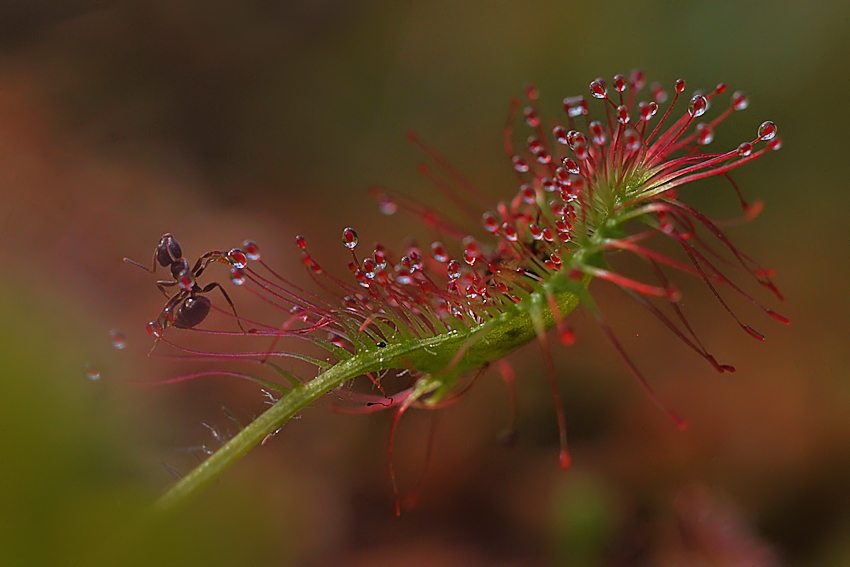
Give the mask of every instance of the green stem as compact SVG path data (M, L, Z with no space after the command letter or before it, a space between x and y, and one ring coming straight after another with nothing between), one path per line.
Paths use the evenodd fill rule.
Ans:
M547 297L552 296L562 316L566 316L579 303L578 294L589 284L589 277L580 283L569 284L564 276L553 278L538 288L527 299L488 323L462 331L450 332L422 339L409 340L382 348L374 347L337 363L312 380L289 391L277 402L178 482L154 504L154 513L166 513L180 507L198 494L270 434L274 432L300 411L307 407L329 391L362 374L393 368L410 368L437 376L443 383L441 390L447 391L459 374L502 357L537 337L534 319L543 321L547 329L553 326L556 319L553 315Z
M354 357L332 367L314 379L289 392L266 411L258 417L198 466L178 482L154 504L154 512L166 512L180 507L199 493L264 439L267 435L271 434L299 412L336 387L365 372L374 364L372 357Z

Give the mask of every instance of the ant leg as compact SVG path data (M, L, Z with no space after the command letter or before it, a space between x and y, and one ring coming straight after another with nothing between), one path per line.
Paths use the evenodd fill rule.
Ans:
M179 283L176 281L165 280L157 281L157 287L167 298L169 295L164 288L173 286Z
M215 261L221 261L221 259L227 257L221 251L210 251L199 257L195 265L192 270L193 277L198 278L203 272L209 263Z
M227 293L224 289L220 284L216 282L212 282L201 290L201 293L207 293L215 288L219 289L231 308L232 311L236 319L236 321L240 329L243 333L247 334L247 332L242 325L237 312L234 304Z
M149 332L154 335L155 339L154 344L149 353L151 354L159 343L162 334L172 321L172 312L177 305L186 298L188 292L182 290L169 298L156 320L149 323L148 328Z

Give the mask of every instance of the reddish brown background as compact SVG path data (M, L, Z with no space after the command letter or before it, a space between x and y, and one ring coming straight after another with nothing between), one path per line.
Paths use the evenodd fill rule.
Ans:
M744 556L796 565L846 565L850 560L850 389L848 385L846 181L847 3L677 3L619 3L366 2L362 1L120 2L78 0L59 7L49 2L9 2L0 7L0 237L7 268L2 282L3 392L0 407L0 562L8 564L102 564L403 565L719 565ZM747 251L775 268L792 326L784 328L743 303L735 307L769 338L762 345L744 335L696 282L683 283L687 307L717 357L738 367L736 375L718 375L616 292L598 288L604 311L664 400L688 418L693 427L681 434L646 399L596 327L575 316L579 343L556 354L573 450L573 469L559 471L555 420L542 363L533 345L512 358L518 373L521 409L519 443L508 450L495 441L507 418L504 392L493 375L439 418L435 453L418 508L395 519L384 450L391 416L351 417L312 407L267 446L254 452L180 515L145 533L133 523L148 503L195 464L199 445L216 446L204 422L225 431L264 407L257 389L220 380L156 389L125 383L174 375L174 365L145 357L151 342L142 329L163 305L149 278L120 261L126 255L145 260L163 231L176 234L189 257L253 237L271 262L304 281L292 238L302 232L323 264L345 270L339 231L353 224L363 241L399 245L407 236L432 237L403 218L382 216L368 197L368 186L378 183L439 204L414 169L421 156L403 139L406 129L416 129L495 200L516 189L499 140L509 100L534 81L551 116L564 96L586 92L588 81L636 67L668 84L681 75L693 89L722 82L751 94L751 106L718 133L718 147L751 138L762 119L777 122L784 149L741 170L734 178L749 197L768 201L761 219L729 233ZM409 484L419 473L428 431L427 416L413 415L399 429L399 470ZM734 197L723 183L708 180L690 189L688 200L718 217L736 214ZM130 348L117 353L108 346L112 327L127 332ZM87 363L103 374L97 383L85 379ZM235 293L238 304L251 311L250 298Z

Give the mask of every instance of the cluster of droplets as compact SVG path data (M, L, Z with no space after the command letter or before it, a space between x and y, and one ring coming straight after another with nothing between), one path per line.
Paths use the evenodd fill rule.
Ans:
M496 211L483 214L483 224L486 231L499 238L502 255L518 257L536 274L541 263L550 271L559 269L601 224L642 204L669 196L675 198L675 187L694 180L722 174L781 146L775 124L769 121L761 123L756 140L741 143L736 149L717 154L701 154L701 148L713 142L715 127L733 112L746 109L749 101L741 92L735 92L727 109L709 122L695 122L709 110L712 100L727 89L722 83L707 95L699 91L694 93L681 117L671 118L675 106L686 88L683 80L676 80L672 102L663 114L660 106L668 100L668 93L659 85L651 85L651 100L637 102L636 96L646 84L641 71L634 71L628 80L622 75L614 76L612 97L604 80L598 78L590 83L591 98L603 101L607 122L590 119L588 102L582 95L563 99L568 124L555 126L551 129L555 147L549 142L536 108L537 92L532 86L525 93L530 104L524 109L525 122L534 131L527 141L527 154L521 155L513 149L510 126L506 129L505 144L522 186L510 204L500 203ZM755 149L758 142L767 142L759 150Z
M622 74L614 77L614 94L610 95L605 81L599 78L590 83L591 97L604 103L607 122L590 119L588 101L582 96L564 98L564 107L568 121L566 125L557 125L551 130L556 147L550 146L534 105L537 98L537 91L530 87L526 93L530 104L525 110L526 122L535 132L527 141L527 153L531 160L515 152L510 158L518 175L533 177L527 183L546 193L561 193L565 203L578 200L583 210L583 220L597 223L617 207L636 203L651 190L651 196L696 179L724 173L751 158L758 142L769 142L761 152L780 148L775 125L768 121L760 126L756 140L741 143L735 150L718 154L700 154L700 148L713 142L715 127L733 112L747 108L748 100L741 92L733 93L729 108L708 122L695 122L709 110L712 100L727 89L722 83L707 95L697 90L690 99L685 112L675 119L671 118L673 109L685 90L685 81L679 80L675 83L673 101L662 115L660 105L667 101L669 95L659 84L651 87L651 100L637 102L636 97L646 84L641 71L634 71L628 80ZM584 133L578 122L583 118ZM506 144L513 149L507 136Z
M512 122L520 101L515 100L503 140L520 188L513 197L481 215L465 200L475 189L438 154L420 142L413 133L409 136L438 167L442 177L423 164L418 171L484 230L459 227L411 199L382 192L377 197L383 214L405 211L442 234L423 251L414 243L399 257L379 243L365 253L354 228L344 228L340 240L352 257L348 264L353 282L323 269L308 250L304 236L296 236L301 262L326 296L303 289L265 265L256 242L248 240L226 252L207 252L191 269L172 235L163 236L153 258L170 271L178 290L148 329L160 341L166 327L196 328L211 307L205 294L219 288L244 336L272 338L269 350L222 353L182 349L190 357L249 360L273 367L296 388L302 382L268 359L287 356L314 365L321 373L334 363L276 348L280 338L295 338L311 342L340 361L406 340L412 348L428 348L414 340L458 332L467 341L460 351L448 353L452 361L436 375L447 374L490 323L499 324L522 312L531 319L544 356L558 414L562 466L569 466L565 423L546 334L544 318L552 320L563 345L576 340L560 311L559 299L572 310L579 298L652 400L683 430L687 423L664 408L595 307L585 288L593 278L617 284L719 372L734 372L733 366L718 363L702 344L678 304L682 295L666 274L670 269L701 278L721 305L749 335L761 340L765 337L738 319L715 287L722 283L782 323L788 320L757 302L717 268L734 264L781 298L767 271L733 246L716 223L677 199L678 186L712 176L720 176L781 146L775 123L762 122L756 138L720 153L703 153L714 140L716 127L733 113L747 108L749 101L741 92L733 93L728 107L710 120L705 119L714 99L727 90L722 83L709 93L695 92L677 117L673 112L685 89L684 80L675 81L670 105L665 88L651 84L649 100L636 100L646 83L642 72L614 76L611 92L602 78L589 83L590 98L604 105L604 120L591 120L588 100L580 95L563 99L566 121L546 130L536 106L538 92L528 87L523 121L532 131L522 152L514 150ZM231 283L252 293L284 314L284 322L271 324L239 317L227 293L216 281L201 287L196 280L211 261L229 265ZM605 261L609 253L631 253L648 262L658 282L646 283L615 272ZM377 376L366 373L384 397L366 406L399 407L393 431L402 412L416 401L412 389L388 399ZM678 260L644 245L657 234L680 245L688 261ZM431 372L405 360L390 359L418 377ZM624 225L634 218L644 221L638 233ZM493 362L484 355L460 369ZM655 297L670 303L665 312L650 300ZM758 213L740 197L749 219ZM714 238L715 251L697 230ZM202 371L181 380L216 373ZM112 336L117 349L124 337ZM493 359L509 351L494 350ZM526 332L516 342L531 340Z
M466 312L474 321L480 321L483 314L476 312L475 306L468 302L488 295L486 289L473 278L462 278L460 263L450 258L445 246L438 241L431 244L430 269L426 266L426 261L418 247L412 244L395 264L391 266L386 248L377 242L371 255L360 260L354 251L358 241L357 233L350 227L343 230L342 243L352 252L352 258L349 267L360 286L369 290L372 301L362 301L366 298L359 294L357 302L348 297L347 305L350 311L356 311L359 306L371 311L387 312L380 304L386 302L388 307L394 308L400 306L410 307L413 313L421 314L425 311L443 321L450 315L462 320ZM467 264L474 265L482 255L474 239L468 238L465 242L464 258ZM443 278L447 281L445 289L439 287L434 281Z
M561 270L577 281L588 275L600 276L636 290L675 299L679 294L672 284L661 288L632 284L628 280L583 264L575 253L588 247L588 239L612 215L674 193L673 188L690 180L721 174L779 146L774 123L763 122L754 141L742 143L736 150L719 154L700 154L698 149L713 142L715 127L733 112L745 109L749 100L740 92L733 93L730 106L711 121L695 123L708 112L712 100L727 89L720 84L710 93L695 92L679 118L670 117L686 86L682 79L674 84L672 101L664 113L661 106L668 100L668 92L658 84L650 86L651 100L638 102L636 96L645 86L644 74L635 70L627 80L622 74L614 77L612 95L601 78L590 82L590 96L604 103L607 122L589 119L589 104L583 95L563 99L568 123L552 127L553 147L535 105L539 93L532 87L525 92L530 104L524 110L525 122L535 133L527 139L527 155L511 152L511 161L521 183L517 196L481 216L483 228L494 239L485 245L471 235L460 240L460 256L453 258L444 242L434 241L426 259L415 246L395 264L389 263L385 247L377 244L372 255L360 260L354 252L359 240L353 228L344 229L341 241L353 253L349 267L362 288L371 289L371 304L360 300L356 304L381 311L380 303L387 300L391 306L411 304L432 309L444 322L447 315L480 323L510 303L516 303L537 284ZM383 213L394 214L401 206L429 225L442 226L434 212L381 192L377 200ZM304 264L318 275L323 271L307 252L303 239L298 240ZM505 137L507 150L512 151L510 128ZM759 150L753 148L760 142L770 142ZM419 169L433 180L425 165ZM439 162L431 149L424 150ZM661 221L670 224L664 212Z
M246 275L244 270L247 266L249 261L257 261L261 259L258 245L253 240L245 240L241 248L234 248L228 251L224 257L226 262L230 264L230 280L234 285L241 286L245 284L246 280Z
M524 290L560 271L575 280L595 276L642 295L662 297L674 303L682 296L674 284L664 280L660 286L645 284L600 267L602 254L614 250L628 250L650 262L664 264L703 278L707 284L728 283L736 292L743 293L711 262L718 252L710 250L707 256L689 243L696 226L703 225L758 282L780 296L765 270L738 251L711 220L677 200L677 186L712 176L728 176L729 171L781 147L775 123L766 121L759 126L756 138L721 153L705 153L705 147L714 141L716 127L733 113L747 108L750 102L742 92L733 92L728 107L712 118L707 117L713 101L727 89L723 83L708 93L696 90L676 116L676 107L685 92L685 81L676 80L671 95L659 84L650 85L648 100L637 100L647 81L639 70L629 76L615 75L611 90L601 77L589 84L590 99L603 103L604 119L591 119L589 101L582 95L563 99L567 123L554 125L548 136L536 106L538 91L530 86L525 94L529 104L523 110L526 125L532 129L524 152L514 151L511 119L505 129L504 144L521 186L515 197L481 216L483 228L494 239L484 246L470 236L462 240L462 257L453 260L443 242L434 242L429 265L444 266L449 291L470 298L497 298L518 302ZM683 247L694 268L635 244L651 235L651 231L622 240L622 226L628 219L641 217ZM389 215L401 207L431 225L438 225L423 207L380 193L381 209ZM457 177L440 157L412 136L413 140L457 181ZM481 288L456 283L470 274L486 284ZM751 209L732 182L750 219L761 207ZM751 335L761 337L750 326L740 324ZM767 313L785 323L784 318L763 307Z
M748 108L748 98L736 91L728 108L708 122L695 122L709 111L712 100L727 89L722 83L709 93L694 92L680 116L673 117L674 108L686 88L683 80L676 81L669 107L667 90L656 84L650 87L650 100L636 100L645 83L644 75L637 70L628 77L615 75L611 90L602 78L590 82L590 96L604 105L605 120L591 120L588 100L581 95L563 99L567 123L553 125L548 136L536 106L537 89L526 89L525 123L533 130L524 153L513 151L512 126L506 127L505 144L520 183L517 195L479 217L487 237L483 240L454 229L444 231L456 241L433 241L427 255L413 244L398 258L379 243L365 256L359 255L359 237L353 228L344 228L341 241L352 257L348 265L356 283L352 285L325 271L309 252L303 235L296 237L302 263L325 290L342 297L342 310L311 297L275 273L264 277L248 268L249 261L263 264L257 244L246 239L241 248L208 253L191 269L174 241L160 245L158 261L169 268L181 292L148 328L159 338L166 326L175 325L175 313L210 287L201 289L194 280L211 260L229 265L231 283L241 287L253 280L266 300L314 329L325 329L333 345L358 348L350 330L352 326L375 341L392 340L395 334L422 337L490 321L534 291L558 271L577 282L596 276L641 294L677 301L680 294L673 284L646 285L601 268L595 257L613 249L627 249L654 262L682 266L627 241L607 242L606 225L620 225L636 207L656 218L661 231L680 242L697 267L688 271L708 281L726 281L707 259L688 249L686 225L705 224L714 235L721 235L714 225L673 201L676 186L692 180L723 173L780 146L773 122L763 122L755 139L725 153L701 154L701 148L713 142L715 127L733 112ZM389 215L402 208L435 228L452 227L438 214L405 199L379 194L380 210ZM469 188L440 157L411 134L411 140L420 145L460 188ZM442 184L426 165L419 171L450 198L454 190ZM773 289L763 270L747 266L760 282ZM348 322L335 321L335 317L350 317Z

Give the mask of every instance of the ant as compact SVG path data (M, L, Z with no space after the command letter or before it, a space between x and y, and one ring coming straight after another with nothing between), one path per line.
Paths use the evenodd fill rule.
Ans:
M202 288L196 281L210 262L218 262L230 264L237 267L243 267L248 260L240 250L232 250L227 254L213 250L201 256L190 271L188 261L183 257L180 245L170 233L165 233L154 251L150 269L140 263L128 258L124 258L125 262L139 267L154 275L158 263L161 267L170 269L172 280L157 280L157 287L167 298L169 295L165 288L179 285L180 290L169 298L156 320L150 322L147 327L151 334L159 338L167 327L172 326L183 329L191 329L200 324L210 312L212 302L204 295L217 287L228 303L241 330L246 333L239 320L234 304L222 286L215 281Z

